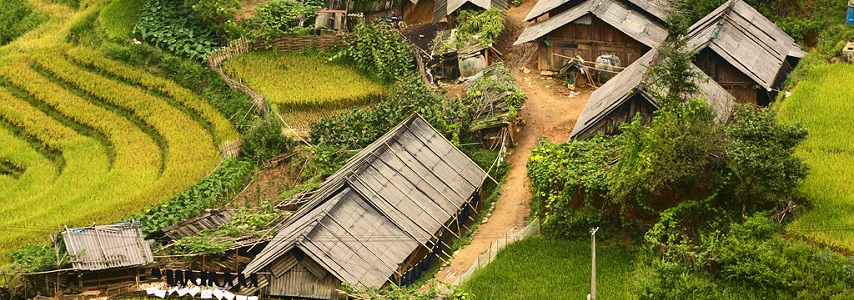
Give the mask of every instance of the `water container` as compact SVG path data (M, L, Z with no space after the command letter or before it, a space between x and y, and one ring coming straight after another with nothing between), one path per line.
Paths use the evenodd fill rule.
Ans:
M846 20L846 24L850 26L854 26L854 7L850 7L849 6Z

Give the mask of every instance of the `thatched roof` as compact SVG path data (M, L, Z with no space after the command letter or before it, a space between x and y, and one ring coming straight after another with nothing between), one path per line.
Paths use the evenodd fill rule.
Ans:
M507 0L435 0L433 18L432 24L436 24L443 18L453 13L467 3L470 3L477 7L487 10L492 7L496 7L505 12L508 6Z

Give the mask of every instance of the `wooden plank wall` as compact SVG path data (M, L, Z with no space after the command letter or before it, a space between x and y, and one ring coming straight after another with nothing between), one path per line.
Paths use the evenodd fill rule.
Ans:
M594 16L588 15L582 18L589 18L589 25L578 22L569 23L551 32L538 40L540 55L538 69L557 71L570 60L553 54L569 57L581 56L584 60L593 61L602 54L613 54L620 58L622 68L639 59L649 48L609 24ZM544 39L548 40L551 46L544 46Z
M758 94L764 90L757 90L757 84L749 77L733 66L713 51L707 48L699 52L695 58L694 62L700 69L734 96L738 102L759 105L765 101L760 101Z
M340 289L341 285L340 281L307 256L297 262L292 259L295 257L286 255L283 259L288 260L287 262L282 261L282 265L290 265L291 267L283 272L279 269L271 275L268 288L268 294L272 296L281 296L307 298L328 299L333 299L337 296L336 289ZM272 265L279 265L279 261L272 263ZM277 276L278 272L282 272Z
M580 139L588 139L593 137L598 133L605 135L613 135L619 133L619 126L623 123L631 121L637 113L641 114L645 123L651 121L655 107L650 104L646 99L639 95L635 95L630 99L615 110L610 114L578 137Z

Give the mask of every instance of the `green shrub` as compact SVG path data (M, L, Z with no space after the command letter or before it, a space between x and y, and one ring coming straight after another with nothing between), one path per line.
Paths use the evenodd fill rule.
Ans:
M481 46L485 47L495 42L505 28L505 19L504 12L496 7L493 7L485 11L471 10L461 10L456 18L457 23L457 31L454 40L458 49L462 48L466 45L477 41Z
M0 2L0 46L7 44L21 35L47 21L49 17L35 10L27 0L5 0Z
M236 13L241 9L241 4L239 0L184 0L184 6L190 8L193 16L203 26L212 30L218 36L219 40L225 42L230 39L236 38L240 36L240 28L236 22Z
M133 29L137 22L146 2L141 0L113 0L100 12L100 22L103 28L106 32L109 39L116 40L126 40L130 39L133 33Z
M361 70L388 82L392 82L415 68L415 59L411 45L403 39L399 32L387 26L358 24L352 36L347 42L343 55L355 61Z
M241 190L249 175L253 173L255 169L254 165L251 161L231 159L226 159L221 164L212 174L202 179L197 183L175 197L148 209L144 212L126 217L125 220L141 220L143 232L147 234L162 228L199 215L204 209L218 207L230 200Z
M219 45L213 32L199 23L192 15L191 9L184 5L184 1L160 0L148 0L133 31L147 41L153 42L157 46L181 56L199 60L203 59Z
M272 117L264 120L257 120L253 126L244 136L244 142L240 150L241 157L251 159L260 164L276 156L289 150L292 146L289 139L282 134L282 123Z
M306 35L310 33L310 29L303 27L305 23L316 16L316 11L322 8L325 4L321 1L317 0L296 1L292 0L271 0L260 4L256 7L255 14L250 18L244 20L244 25L252 34L255 37L263 39L270 39L288 35Z
M52 246L25 244L13 250L9 253L12 262L9 266L10 269L19 272L35 272L48 270L56 267L57 262L57 258L55 250Z

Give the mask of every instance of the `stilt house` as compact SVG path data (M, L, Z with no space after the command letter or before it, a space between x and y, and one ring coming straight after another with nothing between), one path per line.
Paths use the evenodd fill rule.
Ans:
M740 0L730 0L696 23L689 30L690 45L697 53L694 62L702 71L726 89L740 102L763 106L767 105L775 99L787 76L805 54L792 38L749 5Z
M539 48L538 69L557 71L577 56L586 61L595 61L600 55L611 54L619 57L621 66L628 66L650 50L655 48L666 39L667 33L664 23L664 9L646 0L633 0L629 1L615 0L558 1L539 1L525 20L534 20L548 13L548 19L527 26L514 45L535 41Z
M659 104L654 99L649 85L655 80L650 71L659 58L657 51L651 51L642 57L591 94L590 98L575 125L569 139L589 139L598 134L605 135L611 135L619 133L620 124L631 121L636 114L640 114L647 123L652 119L654 111L660 108ZM705 99L716 113L718 122L725 122L729 117L732 104L735 100L724 88L708 78L702 78L697 83L700 88L700 93L696 97ZM694 71L706 77L696 66Z
M243 273L267 274L259 277L260 294L267 296L331 299L336 297L336 291L344 282L356 287L381 287L391 282L406 284L427 268L441 250L441 235L458 230L458 224L466 219L472 206L479 198L478 191L487 174L418 115L414 115L359 153L338 171L327 179L307 204L286 221L271 242L248 264Z

